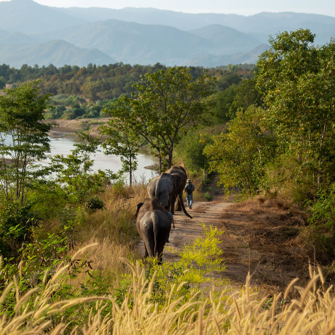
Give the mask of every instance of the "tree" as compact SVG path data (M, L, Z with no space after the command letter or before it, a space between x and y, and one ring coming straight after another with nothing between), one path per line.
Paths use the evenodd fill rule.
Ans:
M282 152L288 152L295 158L304 169L304 176L313 178L316 185L320 187L322 179L327 183L335 178L332 167L335 156L334 144L335 134L334 128L335 120L335 98L334 94L335 86L335 45L333 41L326 45L319 47L312 45L315 36L308 30L300 29L291 33L285 32L270 40L271 48L262 54L257 64L258 70L257 81L258 87L265 91L265 103L268 107L265 118L271 123L276 135Z
M62 155L57 155L52 158L52 169L56 174L55 186L59 185L66 190L67 194L72 196L74 201L81 201L87 197L91 193L98 191L103 185L108 178L113 179L117 179L117 177L114 173L99 170L96 172L92 173L92 169L94 161L91 159L91 155L97 151L99 144L99 138L93 138L89 133L83 132L77 133L78 138L78 142L74 144L75 149L71 151L71 154L65 157Z
M100 135L107 135L107 137L102 144L105 154L120 155L122 164L122 172L129 172L129 183L131 187L133 180L133 173L137 167L137 163L136 156L138 152L140 144L138 137L134 132L131 126L130 118L126 115L122 116L115 116L109 120L107 124L100 127ZM124 107L126 110L127 108L125 105Z
M120 97L121 101L116 108L110 109L109 114L114 117L126 119L134 133L144 139L156 150L160 152L159 157L166 152L168 156L168 167L171 167L174 147L180 137L181 132L187 131L190 127L195 126L202 121L207 110L207 106L204 104L203 99L213 93L215 79L205 75L199 76L196 80L192 77L189 70L180 67L176 67L158 71L152 74L146 74L134 87L136 91L131 99L125 96Z
M204 152L210 160L210 170L219 172L220 178L220 184L223 184L228 194L231 188L236 187L242 188L242 192L251 196L259 189L266 164L275 156L276 141L272 133L264 120L264 111L251 105L246 112L238 111L236 118L228 123L228 133L224 133L213 137L214 143L205 147Z
M205 179L209 178L208 177L208 173L210 161L208 157L204 154L204 150L207 145L213 144L212 136L220 134L224 130L222 126L208 127L195 130L191 129L180 141L176 147L177 154L183 159L183 161L189 170L198 172L199 170L203 170Z
M4 90L4 95L0 97L0 185L1 195L7 200L20 200L21 204L24 204L28 186L31 181L38 175L38 170L33 163L46 158L46 154L50 149L48 133L52 125L44 122L44 115L49 103L49 95L45 95L39 96L39 91L37 87L37 82L32 82L17 88Z

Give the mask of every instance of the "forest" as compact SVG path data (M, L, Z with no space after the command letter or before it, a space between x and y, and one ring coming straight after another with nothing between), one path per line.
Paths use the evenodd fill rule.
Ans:
M293 32L284 32L270 40L271 48L262 54L255 66L231 66L213 69L156 66L150 67L122 65L53 68L24 67L17 71L4 65L0 69L0 82L16 84L13 88L3 90L0 101L0 248L2 256L0 282L2 294L0 300L1 326L5 333L102 334L155 333L159 330L167 334L238 334L242 333L291 334L333 334L335 327L334 299L335 223L335 176L334 172L335 114L335 73L334 42L321 46L314 46L314 36L310 30L299 29ZM284 203L288 211L298 211L305 219L305 224L289 228L299 231L299 242L313 264L306 264L311 280L295 285L299 279L294 279L282 292L264 296L260 290L251 286L249 273L245 286L235 291L224 277L225 256L220 245L223 231L215 227L203 225L204 236L186 245L173 262L165 262L161 265L154 259L142 260L137 250L138 238L133 216L136 205L146 197L146 185L132 182L132 173L136 168L136 156L143 145L158 158L160 173L175 164L184 164L190 177L199 179L204 186L214 178L227 197L233 193L237 202L262 197ZM50 149L49 131L52 125L45 119L95 117L111 117L100 128L100 138L92 137L89 132L80 132L75 147L70 156L56 155L48 167L39 165ZM92 171L93 155L100 144L105 153L122 156L123 171ZM122 174L128 173L128 186Z

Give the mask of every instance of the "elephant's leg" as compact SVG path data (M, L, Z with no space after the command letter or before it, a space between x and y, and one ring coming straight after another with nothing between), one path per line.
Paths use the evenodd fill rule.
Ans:
M157 255L158 263L161 264L162 264L163 254L164 245L163 243L161 244L157 247Z
M170 211L173 215L174 213L175 207L176 197L177 196L173 195L171 197L171 207Z
M179 198L177 198L178 201L177 202L176 211L182 211L182 207L181 202Z
M145 249L145 253L144 258L147 258L149 256L148 251L146 247L146 245L144 245Z

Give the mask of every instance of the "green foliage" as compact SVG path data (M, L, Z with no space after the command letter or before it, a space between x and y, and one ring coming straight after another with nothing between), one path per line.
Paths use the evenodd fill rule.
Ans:
M223 252L219 246L220 242L220 236L224 233L219 231L211 226L207 228L203 223L204 237L198 238L192 243L185 245L182 251L176 254L180 260L173 262L165 262L159 265L156 259L148 259L149 264L146 268L146 277L148 281L154 280L153 285L153 293L151 297L153 303L158 303L159 306L172 299L176 299L181 298L180 303L184 303L202 290L202 284L206 283L217 284L222 284L221 280L215 281L210 275L214 272L221 272L225 269L223 265L221 256ZM128 293L127 289L131 284L131 277L127 275L121 287L116 291L117 297L122 302ZM173 291L173 296L169 296L172 289Z
M96 210L105 208L105 206L104 202L95 195L95 196L92 197L88 199L85 203L85 207L89 210Z
M188 131L186 135L182 137L182 138L176 147L176 152L178 156L182 158L189 171L193 172L197 172L201 169L204 173L206 179L209 168L210 161L208 157L203 152L205 147L210 144L213 144L212 136L218 134L222 132L223 128L222 126L218 126L214 127L209 127L198 129L192 129Z
M261 106L261 95L259 91L256 87L256 83L255 79L248 79L238 82L238 87L235 83L228 87L224 90L213 95L209 99L209 103L214 106L211 111L213 115L214 120L215 124L220 124L225 123L235 118L237 111L241 109L245 111L252 105L257 106Z
M335 87L335 62L334 58L335 42L319 47L312 45L315 36L308 30L300 29L291 33L285 32L270 40L271 49L262 54L257 64L258 70L257 81L258 85L265 93L265 102L268 107L265 116L275 133L281 153L288 153L299 162L298 168L304 168L304 174L307 179L313 178L318 187L323 183L327 184L335 178L332 166L335 157L334 146L335 134L333 125L335 121L335 99L333 94Z
M320 189L317 194L318 198L316 202L310 201L306 202L312 215L308 221L310 225L308 228L309 234L309 240L316 249L320 260L321 257L325 261L335 258L335 225L335 184L333 184L326 190Z
M106 182L111 179L117 179L118 176L108 171L103 171L99 170L96 172L92 173L93 160L91 159L90 155L96 151L99 145L99 139L91 137L88 132L76 133L79 137L79 142L74 145L76 147L71 154L66 157L59 155L52 157L52 169L56 174L55 182L59 185L63 185L62 188L66 190L68 197L71 202L83 201L91 193L98 192Z
M213 199L211 195L207 192L204 194L205 198L209 201L212 201Z
M6 81L4 77L2 76L0 76L0 89L3 89L6 85Z
M132 123L129 117L129 113L123 113L127 108L127 106L123 106L117 103L117 110L122 110L122 113L113 113L113 109L110 111L104 110L105 113L109 113L112 117L104 126L99 127L101 135L107 135L107 137L102 144L105 154L119 155L122 163L122 169L120 173L126 172L129 173L129 185L132 185L133 173L137 167L137 161L136 157L139 150L140 145L137 134L133 131Z
M244 113L241 111L237 113L237 117L228 124L228 133L219 135L213 138L214 144L207 146L204 151L206 155L210 158L210 166L212 171L217 171L220 176L220 184L224 185L227 195L231 192L234 187L238 187L242 188L242 194L254 195L262 184L262 178L265 172L265 166L272 160L275 155L276 142L268 126L264 120L264 111L260 108L251 107Z
M40 173L34 164L38 161L46 158L46 154L50 149L48 132L52 126L44 122L44 112L48 105L49 95L39 96L39 92L36 82L32 82L10 90L4 89L5 95L0 96L0 198L8 200L19 200L23 205L26 199L27 187Z
M22 206L17 202L4 202L0 208L0 254L6 257L10 257L17 256L17 251L21 248L22 244L31 241L33 229L37 224L38 220L37 213L32 211L32 204L28 203Z
M42 94L51 93L55 95L54 103L56 106L59 95L59 104L69 106L66 101L69 96L85 97L91 101L96 101L105 99L110 100L118 97L124 94L128 96L136 90L131 86L139 81L141 75L150 74L162 69L166 69L166 67L158 63L152 66L148 65L147 66L137 65L132 66L128 64L118 63L100 66L92 66L82 67L66 65L58 68L52 65L40 67L36 66L33 67L25 65L19 70L4 64L0 66L0 75L5 79L6 83L20 83L37 79L44 78L40 85ZM208 70L209 75L219 78L224 77L230 77L230 80L223 80L225 88L225 82L236 82L239 80L231 76L233 70L241 78L249 78L252 76L254 65L244 64L227 67L222 67ZM194 79L203 74L203 67L192 67L191 72Z
M202 100L213 92L214 84L215 80L207 75L203 75L195 79L191 75L190 70L178 67L158 71L152 74L147 74L133 87L137 90L133 94L133 98L122 96L116 105L108 112L112 117L127 121L135 136L140 136L154 149L158 152L160 159L164 153L168 153L168 166L172 166L172 159L174 147L180 138L181 133L186 131L189 128L201 122L204 118L207 108L206 104Z

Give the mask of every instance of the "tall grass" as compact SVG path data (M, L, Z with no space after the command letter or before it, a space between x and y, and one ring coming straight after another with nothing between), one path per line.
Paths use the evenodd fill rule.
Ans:
M62 274L68 267L61 267L49 281L43 277L45 285L37 289L33 289L22 296L17 288L16 278L3 290L0 300L1 309L0 328L1 334L59 334L63 333L80 334L189 334L283 334L320 334L329 335L335 333L335 300L332 288L323 288L324 280L320 270L315 272L310 268L311 279L306 287L295 286L296 280L292 281L286 289L284 294L279 294L274 296L270 305L268 299L250 288L250 275L246 279L246 285L242 290L232 293L229 285L220 288L220 296L216 299L217 293L213 287L205 300L200 299L199 294L195 292L187 302L181 304L182 298L176 294L181 287L173 286L169 293L170 297L160 309L151 299L154 289L155 277L148 282L145 275L145 269L137 262L135 266L128 264L132 272L132 283L127 296L121 305L111 296L99 297L95 296L83 298L52 302L52 297L54 293L62 283ZM83 323L70 331L70 326L62 315L68 308L86 305L87 317ZM16 291L15 314L9 318L4 307L8 293L12 290ZM289 300L289 296L291 291L295 291L296 299ZM107 314L103 312L107 307L111 311Z

